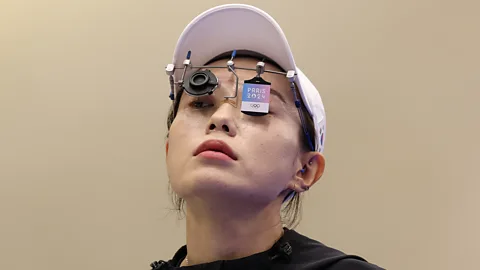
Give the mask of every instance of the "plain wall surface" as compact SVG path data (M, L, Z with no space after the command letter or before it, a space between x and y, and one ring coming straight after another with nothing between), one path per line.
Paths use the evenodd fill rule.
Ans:
M165 1L161 0L135 1L26 1L2 0L0 7L0 269L74 270L87 269L148 269L152 260L169 259L184 242L184 220L178 220L169 199L164 144L169 89L164 67L170 62L178 36L189 21L205 9L230 1ZM480 269L477 257L480 252L479 142L480 132L480 1L313 1L273 1L237 1L256 5L271 14L284 29L298 64L320 90L327 111L326 174L308 193L304 202L303 220L297 230L330 246L359 255L387 269Z

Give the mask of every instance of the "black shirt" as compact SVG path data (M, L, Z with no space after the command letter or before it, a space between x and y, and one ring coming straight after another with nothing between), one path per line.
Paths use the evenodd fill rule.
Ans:
M340 251L327 246L315 240L309 238L291 229L284 228L284 234L269 250L251 255L243 258L231 260L222 260L189 266L179 267L187 254L187 247L183 246L176 252L172 259L165 261L160 261L150 264L153 270L181 269L184 270L234 270L257 269L288 270L298 269L305 270L380 270L384 269L370 263L358 256L345 254Z

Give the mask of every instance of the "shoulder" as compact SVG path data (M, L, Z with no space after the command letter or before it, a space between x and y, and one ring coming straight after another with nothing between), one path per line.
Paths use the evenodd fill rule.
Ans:
M328 246L314 239L308 237L299 233L294 230L289 230L286 232L288 241L292 246L292 263L301 267L298 269L310 269L315 270L319 269L332 270L381 270L384 269L370 263L365 259L359 256L347 254L337 249Z
M385 270L384 268L380 268L380 267L376 265L363 260L354 259L350 258L348 258L340 260L331 266L328 270Z

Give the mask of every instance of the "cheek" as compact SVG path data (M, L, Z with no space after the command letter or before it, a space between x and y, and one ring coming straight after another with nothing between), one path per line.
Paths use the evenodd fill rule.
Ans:
M283 125L275 127L272 124L268 130L263 130L251 135L248 140L244 142L244 149L248 149L249 163L250 170L248 170L249 176L254 179L264 179L262 186L267 185L277 190L282 189L292 178L296 170L295 166L299 150L298 135L295 133L296 129Z
M206 120L198 117L193 117L191 115L184 113L179 113L176 117L171 126L169 133L172 138L177 141L182 141L188 137L200 132L204 130L204 124Z
M182 168L191 156L201 137L202 133L204 130L203 121L200 119L187 118L185 114L178 114L175 119L170 128L169 135L169 150L166 158L168 174L171 180L175 180L179 175Z
M265 155L276 157L274 160L281 161L287 159L291 160L297 154L299 147L298 129L294 123L288 119L282 119L271 117L270 122L267 128L261 128L253 137L257 138L256 143L258 148L261 148ZM259 156L263 156L260 152Z

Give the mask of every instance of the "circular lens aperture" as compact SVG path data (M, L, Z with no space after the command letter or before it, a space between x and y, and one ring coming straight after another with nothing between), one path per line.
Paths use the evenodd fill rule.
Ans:
M184 90L189 94L193 96L201 96L209 94L212 94L218 85L218 78L209 70L200 70L202 71L197 71L190 75L190 78L186 79L183 84Z

